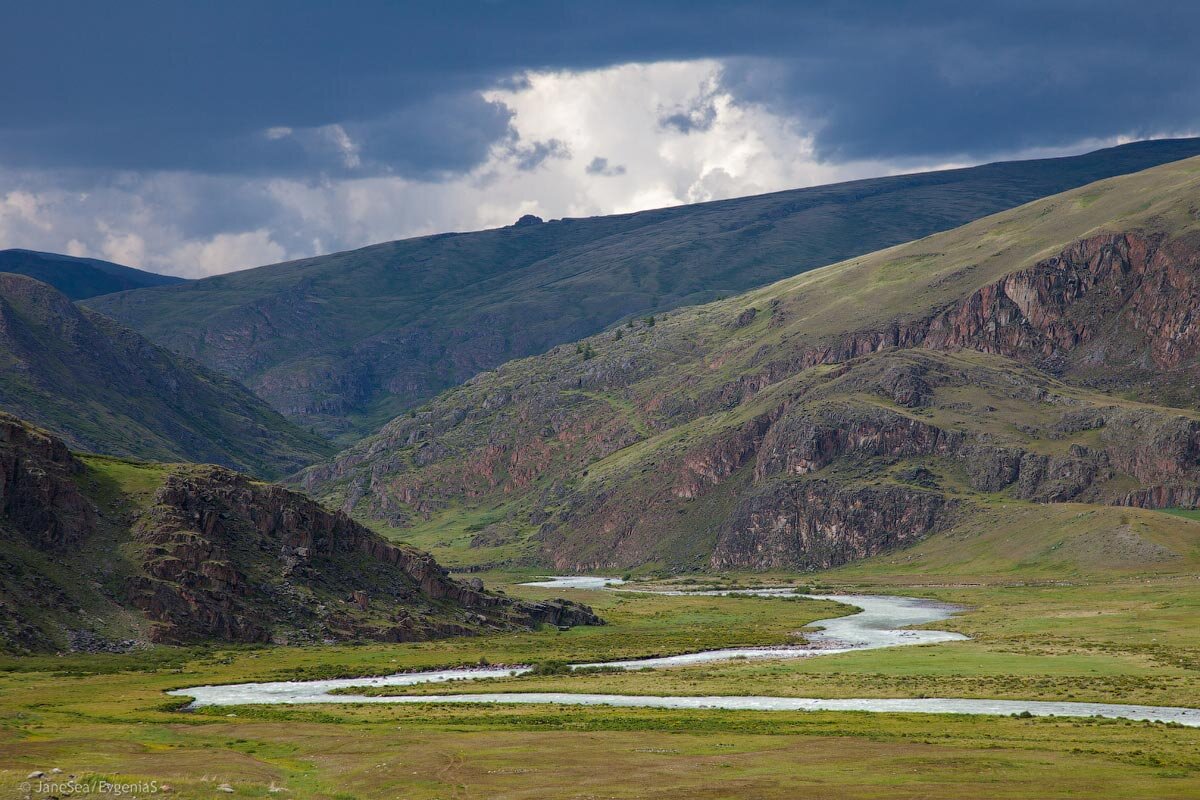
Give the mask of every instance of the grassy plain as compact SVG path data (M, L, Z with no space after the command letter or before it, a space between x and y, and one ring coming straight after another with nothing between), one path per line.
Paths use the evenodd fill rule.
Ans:
M14 658L0 666L0 796L25 797L21 784L31 771L60 767L67 775L167 782L176 798L224 796L216 787L226 783L237 796L344 798L501 798L677 797L928 798L1193 797L1200 793L1200 730L1118 721L844 713L787 713L531 707L372 706L244 707L180 713L163 690L202 683L369 674L444 665L594 660L733 645L787 642L808 622L851 610L831 603L569 591L560 593L592 604L611 622L604 627L389 646L159 650L149 655ZM807 696L976 696L1200 705L1200 633L1194 624L1200 605L1200 581L1193 575L1094 575L1086 580L1013 581L946 574L916 585L878 561L802 579L828 589L911 593L963 603L970 610L939 626L969 633L973 641L782 662L740 662L641 673L507 679L487 682L489 688L698 694L749 693ZM552 591L514 585L529 575L507 575L507 591L537 598ZM789 576L730 576L723 580L742 585ZM472 691L481 685L463 682L436 691Z

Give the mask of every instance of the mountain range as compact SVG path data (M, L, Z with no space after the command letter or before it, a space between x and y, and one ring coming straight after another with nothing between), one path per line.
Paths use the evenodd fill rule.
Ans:
M1194 507L1200 500L1200 424L1197 355L1200 351L1200 159L1193 158L1056 195L949 231L805 273L734 298L637 321L480 375L304 474L304 487L337 507L391 525L397 535L474 566L546 563L563 570L611 570L655 565L670 569L823 569L951 531L1002 503L1082 503L1147 507ZM1156 547L1135 541L1132 546L1158 557Z
M1200 140L1137 144L1079 157L883 179L615 217L547 222L527 218L509 229L429 237L207 279L70 301L59 274L0 274L0 558L0 638L7 650L122 649L147 643L392 640L601 622L588 609L564 602L526 604L449 576L441 563L463 571L510 567L657 572L825 569L873 557L895 557L910 567L960 561L1063 577L1103 568L1137 574L1194 566L1197 553L1157 509L1200 508L1200 155ZM355 434L400 409L366 437ZM322 433L350 442L339 453ZM1045 197L1062 182L1081 186Z
M429 236L227 274L179 285L136 290L87 300L88 307L119 320L154 341L242 382L285 416L347 443L481 371L596 333L617 322L725 297L851 257L917 239L1044 196L1113 176L1200 154L1200 139L1141 142L1074 157L998 163L969 168L889 177L622 215L543 222L531 217L505 229Z

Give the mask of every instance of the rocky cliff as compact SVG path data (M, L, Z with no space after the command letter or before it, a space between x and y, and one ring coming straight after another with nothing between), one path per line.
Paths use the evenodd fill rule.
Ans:
M0 636L6 649L124 649L146 643L184 643L205 641L302 643L335 640L412 641L491 630L601 623L588 608L566 601L524 602L486 591L479 582L457 582L426 552L389 542L342 514L327 510L302 495L216 466L156 465L74 456L59 439L16 418L0 414Z
M745 496L721 526L709 564L716 569L826 569L919 541L929 534L947 528L953 519L954 503L937 492L892 486L851 489L831 482L818 480L793 483L775 482Z
M564 601L529 603L516 601L455 580L427 553L389 542L340 513L328 511L307 498L278 486L258 484L239 474L213 466L168 474L149 509L138 515L133 531L141 552L143 574L129 581L129 601L153 621L152 639L175 643L213 638L230 641L272 641L292 643L330 639L364 639L410 641L545 624L561 625L593 624L598 621L587 608Z
M797 349L720 388L718 397L742 400L754 392L800 370L847 361L884 350L920 347L936 350L968 349L1002 355L1036 365L1052 374L1102 388L1138 389L1151 397L1197 375L1196 355L1200 348L1200 327L1192 320L1200 303L1200 233L1190 233L1170 241L1136 232L1096 235L1073 243L1058 255L1007 275L925 316L893 321L882 327L837 334L825 342Z
M75 480L84 470L62 441L9 415L0 413L0 515L33 546L50 550L76 545L94 530L96 522L95 508L82 494Z

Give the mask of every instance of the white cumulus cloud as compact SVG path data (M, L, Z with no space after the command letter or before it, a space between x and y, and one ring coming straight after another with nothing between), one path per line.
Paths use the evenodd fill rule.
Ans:
M271 239L270 232L264 229L237 233L220 233L206 240L190 240L176 247L169 256L171 262L178 266L174 273L187 277L203 277L229 271L231 267L247 267L272 263L284 260L287 254L283 247Z
M481 99L504 109L510 122L508 135L493 144L482 162L465 173L420 180L384 174L292 177L161 172L66 176L33 170L0 173L7 194L0 195L0 247L26 247L100 257L166 273L197 277L417 235L507 225L528 212L546 218L611 214L952 165L862 161L841 163L821 162L814 153L813 124L738 98L723 84L723 64L715 59L623 65L586 71L530 71L480 93ZM331 147L348 171L361 166L363 158L349 123L308 128L280 125L263 130L264 139L297 141L303 147ZM1116 143L1095 140L1075 152Z

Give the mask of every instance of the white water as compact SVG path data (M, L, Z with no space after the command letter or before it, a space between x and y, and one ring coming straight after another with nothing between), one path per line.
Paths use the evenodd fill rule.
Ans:
M939 698L901 699L826 699L762 696L662 696L583 694L559 692L520 692L393 696L334 694L330 692L357 687L402 686L463 680L507 677L528 672L530 667L507 668L468 668L406 673L374 678L271 682L195 687L171 691L171 695L194 698L191 707L254 704L372 703L541 704L689 709L812 711L846 711L1007 715L1027 712L1035 716L1091 716L1179 723L1200 728L1200 709L1115 704ZM946 619L958 610L955 606L915 598L865 595L802 595L850 604L863 609L857 614L812 623L824 630L808 635L806 644L788 647L730 648L664 657L572 665L579 667L612 667L624 669L649 669L737 659L778 659L811 657L868 649L959 641L968 637L947 631L905 630L906 626L925 624ZM565 589L602 589L622 583L619 579L562 576L526 585ZM799 596L790 589L670 592L711 596L750 595L769 597Z
M521 585L529 586L562 589L602 589L612 586L624 584L622 579L618 578L583 576L546 576L546 580L525 583Z

